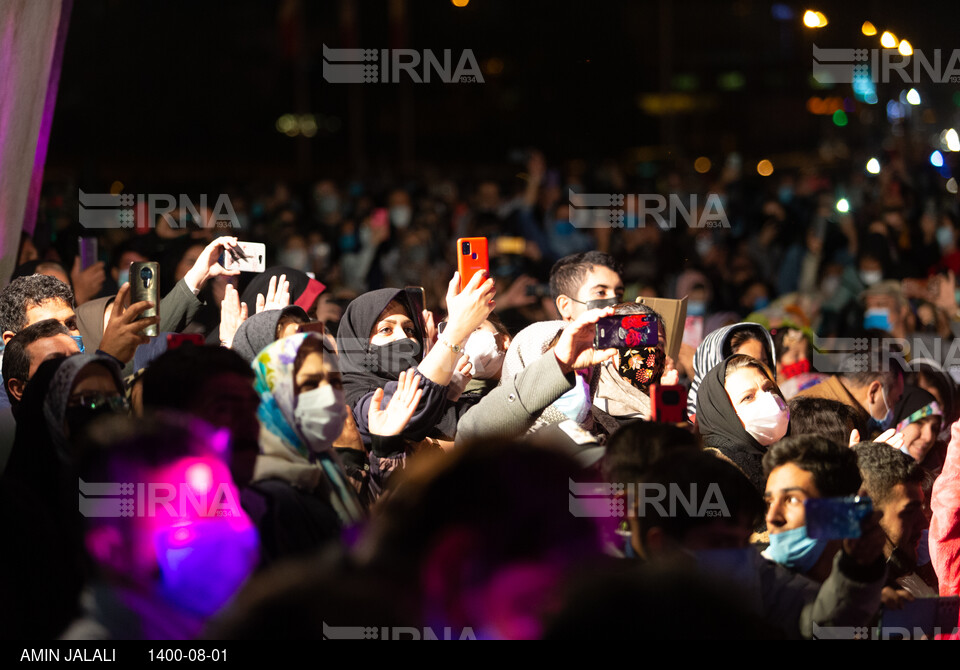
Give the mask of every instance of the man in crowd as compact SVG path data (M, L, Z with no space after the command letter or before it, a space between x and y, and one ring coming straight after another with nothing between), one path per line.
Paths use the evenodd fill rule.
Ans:
M923 513L924 495L922 487L925 474L913 458L884 443L866 442L858 444L855 449L866 491L873 501L874 508L882 513L880 524L886 537L883 550L889 569L889 586L905 591L914 597L936 596L936 592L926 585L917 574L918 547L925 527L925 518Z
M557 261L551 269L549 284L552 296L563 321L570 322L574 321L589 308L612 306L623 301L624 287L616 262L610 255L597 251L590 251L564 257Z
M856 495L862 484L856 456L846 445L841 446L824 437L808 434L783 439L772 445L763 458L764 471L768 479L764 499L767 507L766 526L770 539L770 546L764 553L765 557L821 583L828 577L832 568L833 558L841 547L838 540L814 539L807 536L805 505L807 499Z
M652 562L673 563L694 560L697 568L740 589L745 601L753 603L766 620L778 627L789 637L811 637L818 626L864 626L869 624L878 609L886 572L882 556L883 535L873 516L864 521L862 536L856 540L844 540L842 549L836 552L828 579L821 585L763 558L749 543L750 536L762 508L762 502L750 483L734 465L707 452L697 454L685 452L666 456L653 464L639 484L635 510L628 517L633 551ZM694 500L693 510L682 504L668 502L678 491ZM653 497L644 497L649 490Z
M53 358L72 355L79 352L79 348L66 326L56 319L47 319L28 326L16 334L5 346L2 367L5 392L10 404L15 407L19 402L30 379L42 363Z
M840 363L841 372L826 379L818 384L800 392L797 397L825 398L841 402L853 408L857 413L859 423L867 426L872 435L860 436L864 438L871 437L893 427L894 409L903 392L904 382L902 370L895 364L878 365L867 371L859 371L859 362L856 357L850 356Z

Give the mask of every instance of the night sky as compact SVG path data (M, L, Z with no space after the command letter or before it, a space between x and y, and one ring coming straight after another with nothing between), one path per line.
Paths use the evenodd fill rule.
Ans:
M838 128L805 110L808 96L837 94L810 89L811 46L877 47L877 39L861 36L860 25L867 18L925 50L959 48L960 3L868 2L815 6L829 17L829 26L816 32L802 27L803 6L787 4L794 18L778 22L769 2L618 2L473 0L461 10L446 0L407 0L407 48L461 51L470 48L486 74L484 84L328 84L321 77L322 46L347 47L339 26L340 2L302 2L299 18L280 18L294 2L235 0L230 2L75 0L66 50L47 169L48 179L75 178L92 189L117 179L150 182L249 181L278 177L300 180L377 173L402 174L425 163L456 167L504 164L516 150L535 145L554 158L622 157L637 149L666 143L672 155L809 151ZM387 0L359 0L356 47L381 49L401 45L390 26ZM678 74L697 81L691 92L703 108L668 120L645 113L637 103L643 94L674 90ZM276 130L277 118L286 113L311 113L320 126L313 138L290 138ZM922 91L931 101L956 111L949 98L960 86L944 84ZM743 88L724 91L718 80L730 72L742 75ZM843 131L851 144L871 139L853 124ZM488 69L501 62L499 75Z

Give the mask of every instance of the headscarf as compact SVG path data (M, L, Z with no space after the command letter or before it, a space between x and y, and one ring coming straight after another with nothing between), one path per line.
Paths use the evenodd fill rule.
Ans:
M384 386L386 382L398 380L400 370L389 370L384 368L377 346L370 343L371 332L377 323L380 315L389 303L395 300L405 306L414 324L416 340L404 340L398 346L400 356L414 363L422 362L425 338L422 316L404 289L385 288L365 293L350 302L343 314L337 332L337 341L347 405L352 407L364 396Z
M694 377L688 392L687 405L687 411L688 417L696 412L698 389L707 373L722 361L733 354L730 342L735 334L742 331L750 331L765 339L771 358L762 362L772 370L776 370L776 355L772 336L766 329L755 323L738 323L709 333L698 347L693 357Z
M285 275L289 285L291 305L296 305L307 311L312 307L317 298L326 288L324 284L310 277L300 270L282 266L269 268L251 280L241 295L241 301L247 304L249 314L255 314L257 294L267 295L270 278L276 277L279 282L279 275Z
M923 389L918 387L907 385L904 389L903 394L893 410L896 424L896 432L901 432L907 425L914 423L930 416L938 416L943 417L942 409L931 394Z
M276 340L276 330L281 319L287 315L300 317L305 323L309 318L302 307L291 305L282 309L271 309L248 317L236 331L231 348L245 359L248 363L252 363L260 351Z
M43 406L43 414L54 445L63 457L69 449L69 440L63 429L66 417L69 398L77 377L89 365L101 365L108 371L116 384L118 390L121 394L125 388L118 367L115 362L105 357L94 354L77 354L61 359L61 363L49 384Z
M299 333L273 342L258 354L252 365L255 375L255 389L260 397L258 416L261 426L260 436L261 454L256 463L253 482L273 478L284 480L299 489L314 492L326 488L329 502L344 524L353 524L362 518L360 503L330 445L326 451L318 452L311 450L295 419L297 399L294 386L296 358L300 348L308 337L320 339L317 334ZM336 362L336 355L324 347L323 356L333 356Z
M761 493L765 490L765 478L763 474L762 459L766 449L746 431L725 389L726 369L730 360L729 356L709 371L702 379L696 405L697 423L705 447L714 448L738 466ZM777 395L782 395L774 380L774 390Z

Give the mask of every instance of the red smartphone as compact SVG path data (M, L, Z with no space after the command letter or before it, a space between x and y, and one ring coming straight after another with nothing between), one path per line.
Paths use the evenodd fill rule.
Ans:
M480 271L487 272L489 267L488 250L488 242L486 237L473 237L471 238L461 238L457 240L458 256L458 270L460 278L460 291L463 291L475 273Z
M682 423L686 421L687 389L681 385L670 385L650 384L649 394L651 402L651 414L653 422L664 423Z
M205 342L203 335L196 333L190 333L186 334L180 333L168 333L166 337L167 341L167 350L175 349L186 343L189 343L195 346L203 346Z

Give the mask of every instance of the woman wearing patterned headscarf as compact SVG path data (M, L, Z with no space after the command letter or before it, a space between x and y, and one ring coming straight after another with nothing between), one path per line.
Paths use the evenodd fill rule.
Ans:
M259 394L260 448L251 485L244 494L244 506L260 530L264 562L308 552L340 537L341 530L362 520L361 505L332 448L332 444L342 429L346 412L337 357L329 343L316 334L300 333L274 342L261 351L254 360L255 390Z

